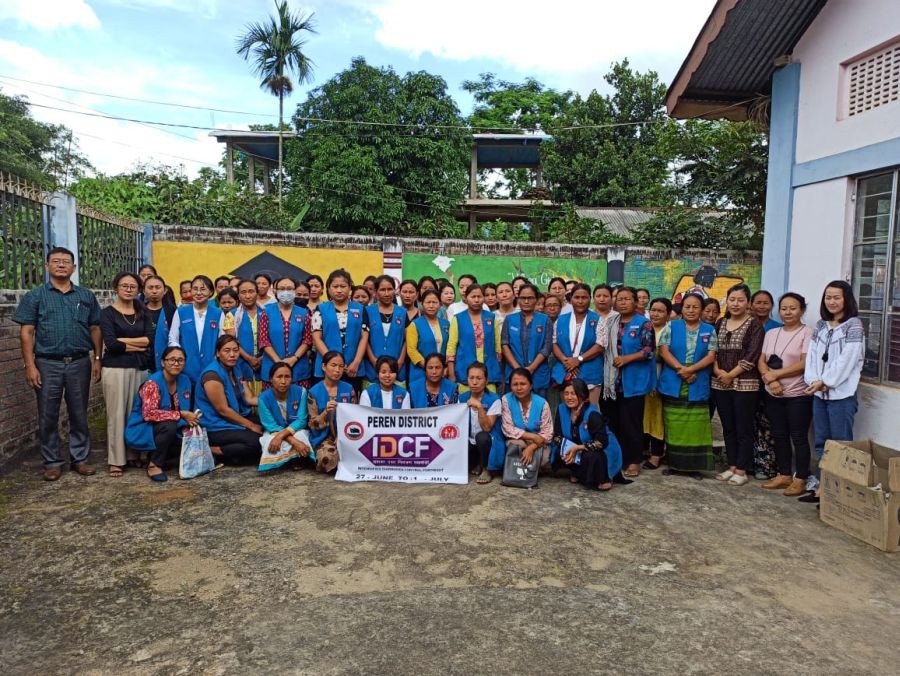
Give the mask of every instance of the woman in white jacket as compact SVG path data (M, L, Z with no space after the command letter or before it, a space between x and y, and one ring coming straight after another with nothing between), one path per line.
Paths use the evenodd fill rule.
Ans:
M854 419L858 406L856 394L865 356L865 330L858 316L858 306L851 287L846 281L838 280L829 282L824 291L820 309L821 320L816 323L806 360L804 379L808 386L806 393L813 395L813 421L816 455L821 460L826 440L852 440ZM818 502L818 495L800 497L803 502Z

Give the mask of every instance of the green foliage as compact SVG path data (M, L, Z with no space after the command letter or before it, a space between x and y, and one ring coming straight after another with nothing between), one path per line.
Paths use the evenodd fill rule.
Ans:
M677 127L672 139L677 155L675 175L679 199L684 205L729 210L733 222L751 226L753 242L760 242L764 223L768 155L767 134L751 122L691 120Z
M64 126L42 123L32 118L26 97L11 97L0 93L0 170L7 171L44 188L52 190L64 185L67 179L77 178L93 168L81 153L71 131Z
M648 221L637 226L632 230L630 240L635 245L657 248L675 248L734 249L743 250L748 249L753 243L753 234L751 229L730 215L711 215L702 211L681 206L677 206L662 210Z
M613 94L601 95L595 91L585 98L576 95L556 121L553 133L554 140L542 149L546 177L552 186L555 200L587 206L609 206L632 207L664 206L673 203L673 190L668 184L669 164L673 157L666 128L675 123L666 117L664 103L666 88L653 71L643 74L631 71L627 59L614 65L604 79L613 87ZM638 121L646 123L640 125L630 124ZM576 126L585 128L567 129Z
M189 180L180 169L164 165L145 165L132 172L110 177L101 175L81 180L69 190L80 201L102 211L143 222L281 230L287 229L294 215L290 211L280 212L275 197L267 197L246 191L237 185L228 185L221 173L209 168L202 169L197 179Z
M359 57L346 69L312 92L298 108L293 120L302 140L290 141L285 166L292 185L285 203L295 211L302 202L311 204L307 222L330 231L381 234L419 234L433 237L458 228L451 213L463 197L467 181L466 170L470 142L465 132L457 127L464 123L443 79L422 71L399 76L390 68L374 68ZM365 120L374 124L345 124L317 120Z
M629 240L611 232L605 224L597 220L581 216L577 213L573 204L567 203L562 206L556 214L544 216L547 223L545 230L548 240L556 242L599 245L604 244L628 244Z

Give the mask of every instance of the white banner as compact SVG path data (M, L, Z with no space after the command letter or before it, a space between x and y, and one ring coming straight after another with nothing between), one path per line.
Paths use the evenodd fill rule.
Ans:
M418 483L443 483L468 484L468 435L469 415L467 405L457 404L427 409L395 410L375 409L352 404L339 404L336 419L339 461L335 479L348 482L371 481Z

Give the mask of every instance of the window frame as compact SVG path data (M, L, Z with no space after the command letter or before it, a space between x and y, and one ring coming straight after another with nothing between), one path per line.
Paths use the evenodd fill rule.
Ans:
M879 245L883 242L886 248L886 263L884 289L884 296L880 310L858 310L861 320L876 316L880 321L878 364L878 376L862 374L862 380L868 383L896 388L900 388L900 380L889 380L892 319L900 320L900 305L894 305L894 291L900 272L900 267L897 263L900 258L900 188L900 167L893 167L855 176L854 207L851 264L851 285L855 290L859 281L857 265L857 249L867 246ZM860 183L865 180L886 175L891 177L891 187L888 229L884 238L866 239L857 236L858 230L863 224L860 215ZM867 329L867 343L869 338Z

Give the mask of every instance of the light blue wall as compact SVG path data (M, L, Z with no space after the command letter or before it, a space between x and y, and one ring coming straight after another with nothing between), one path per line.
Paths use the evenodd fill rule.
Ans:
M900 137L798 164L793 168L792 185L796 187L843 177L863 174L900 165Z
M793 192L792 177L795 161L800 85L800 63L793 63L774 71L772 82L772 97L770 119L769 152L764 241L763 249L761 287L768 290L776 297L787 290L789 275L791 231L791 219L793 203Z

